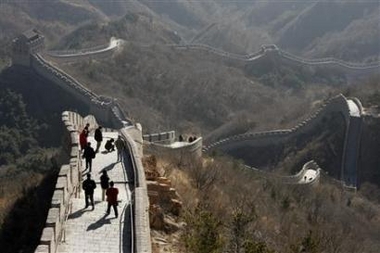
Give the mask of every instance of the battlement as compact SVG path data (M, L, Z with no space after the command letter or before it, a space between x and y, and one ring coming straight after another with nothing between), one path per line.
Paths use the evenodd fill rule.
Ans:
M17 65L30 66L31 56L33 54L40 52L45 49L44 37L37 29L31 29L23 33L13 40L12 45L12 64Z

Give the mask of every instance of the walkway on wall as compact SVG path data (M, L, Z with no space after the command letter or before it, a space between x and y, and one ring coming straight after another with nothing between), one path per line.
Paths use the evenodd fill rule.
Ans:
M46 52L49 56L53 57L64 58L83 56L91 55L109 51L113 50L120 46L123 42L123 40L112 37L110 40L109 44L105 45L97 46L99 47L80 49L76 50L62 51L50 51Z
M102 134L104 138L99 152L93 162L93 166L91 174L97 185L94 195L95 208L93 211L91 206L85 209L85 202L83 190L80 195L80 198L72 198L72 208L66 224L65 234L63 237L63 241L59 244L57 252L62 253L104 252L130 252L131 245L130 212L130 199L131 193L128 186L128 178L125 171L124 167L129 165L129 163L122 164L121 162L116 163L117 157L117 152L104 153L104 143L110 138L117 139L118 132L106 132ZM103 170L106 170L110 179L115 182L115 187L119 189L119 194L118 198L120 202L118 206L119 215L116 219L112 207L110 215L106 216L107 202L101 200L101 194L100 177ZM96 147L96 143L91 135L89 138L92 147ZM82 172L84 180L88 171L88 169Z
M223 139L209 145L204 148L204 152L210 152L217 149L236 158L244 160L243 156L238 156L236 150L240 151L243 148L249 149L256 146L263 146L274 143L286 145L290 137L302 136L308 128L315 127L315 122L323 122L323 115L333 112L341 112L345 118L346 126L342 160L341 177L340 179L344 185L355 189L358 185L357 179L361 129L362 120L361 116L362 112L362 107L360 101L354 98L348 99L342 95L338 95L323 104L320 109L306 119L302 123L291 129L287 129L253 133L242 134ZM295 182L292 179L289 183L297 183L302 184L312 182L320 176L314 170L302 176Z

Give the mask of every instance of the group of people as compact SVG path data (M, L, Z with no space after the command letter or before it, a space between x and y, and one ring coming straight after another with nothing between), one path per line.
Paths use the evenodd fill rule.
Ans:
M196 140L198 138L195 136L191 136L188 138L188 142L190 143ZM182 135L179 135L179 142L184 142L184 139Z
M90 125L87 123L82 131L79 136L79 140L82 154L82 158L85 159L86 169L89 169L89 173L87 175L87 179L83 181L82 188L85 193L85 208L87 208L91 203L93 211L95 207L94 204L94 191L96 187L95 180L91 179L92 163L92 159L94 159L100 148L103 141L102 126L98 126L94 134L94 138L96 142L96 149L94 150L91 146L91 144L88 140L90 130L89 129ZM109 214L112 206L116 217L118 217L117 203L118 189L114 187L114 182L108 177L107 172L103 170L102 174L100 178L100 183L102 190L102 201L106 199L108 204L106 213ZM119 135L116 141L112 138L106 141L104 148L108 152L115 151L115 146L117 151L117 162L123 161L123 151L126 147L125 143Z
M102 175L100 178L100 182L102 190L102 201L106 200L105 199L105 196L107 196L107 208L106 212L108 216L110 213L111 206L113 207L115 215L115 217L118 217L118 211L117 207L118 203L117 197L119 192L118 193L118 188L114 188L114 182L109 180L111 179L108 176L106 171L103 171ZM92 179L91 180L91 175L89 172L87 175L87 179L83 181L82 186L83 191L84 189L85 195L85 208L87 208L91 203L92 207L93 211L95 207L94 204L94 191L96 187L96 182Z
M86 171L88 168L90 173L92 170L92 159L94 159L96 155L99 151L102 141L103 141L102 126L98 126L94 134L94 138L97 144L95 150L91 147L91 143L87 140L89 133L89 126L88 122L82 131L79 136L81 151L83 151L82 157L85 161ZM105 149L108 153L114 151L116 146L117 152L117 162L121 162L123 157L123 151L126 147L125 142L121 138L119 135L116 141L112 138L108 140L105 145Z

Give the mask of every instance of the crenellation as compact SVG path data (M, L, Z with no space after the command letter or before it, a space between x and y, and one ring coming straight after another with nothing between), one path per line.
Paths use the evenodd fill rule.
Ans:
M40 244L49 246L48 247L48 252L51 253L55 253L56 245L55 238L54 229L50 227L45 227L43 230L41 237Z
M55 242L58 242L60 240L60 236L61 232L60 229L61 217L60 212L60 208L50 208L48 214L45 225L46 227L50 227L54 229L54 233L55 239L54 237Z
M48 245L44 245L40 244L40 246L39 244L35 251L35 253L50 253L49 251L49 247Z

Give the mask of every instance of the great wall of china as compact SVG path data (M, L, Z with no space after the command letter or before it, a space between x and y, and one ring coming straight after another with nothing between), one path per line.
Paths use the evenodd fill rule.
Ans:
M343 95L339 95L324 102L319 109L302 122L290 129L286 129L269 131L243 134L230 137L211 144L204 148L204 152L211 152L214 150L220 150L227 154L241 147L264 146L273 143L283 144L289 141L289 139L306 134L311 129L315 128L320 123L324 116L336 112L340 113L343 117L346 125L344 146L344 150L342 159L341 180L345 187L352 187L356 188L357 184L357 169L358 151L360 139L362 107L359 100L355 99L346 99Z
M114 99L98 96L72 77L49 62L43 55L51 60L61 58L63 62L100 57L110 56L123 43L114 39L109 44L94 48L76 51L41 54L39 50L32 49L28 51L17 49L13 64L31 67L35 72L84 102L88 107L88 114L94 115L101 124L114 129L118 129L122 137L126 142L133 167L134 182L133 213L134 247L133 252L151 253L150 239L149 218L148 214L149 202L144 170L142 163L143 148L153 153L166 154L178 156L191 153L201 156L202 148L202 137L185 145L179 145L175 140L175 132L169 132L143 136L140 124L133 124ZM346 126L346 135L342 160L342 183L347 187L356 188L357 159L360 137L361 116L362 108L360 101L354 98L347 99L342 94L326 101L320 108L306 120L291 129L287 129L245 134L231 137L212 144L204 148L203 152L209 152L216 149L227 151L243 145L263 145L270 142L284 143L291 137L302 135L317 124L324 116L336 111L343 116ZM80 190L82 161L79 156L78 130L83 128L87 121L92 120L90 124L95 125L93 117L83 118L78 114L71 112L64 112L61 117L67 129L70 142L70 160L68 164L61 166L56 187L52 200L52 204L41 239L41 243L35 251L39 253L55 252L60 239L65 231L65 224L70 208L70 198L79 194ZM304 165L297 175L279 178L285 183L313 185L320 180L321 170L313 160ZM254 54L244 56L232 54L203 45L193 45L179 46L174 46L183 49L196 49L205 50L228 58L247 61L252 61L263 57L270 49ZM346 68L361 69L371 69L380 67L380 63L365 65L354 65L330 58L312 61L294 57L289 54L279 52L282 56L307 64L338 64ZM267 177L271 177L273 175L257 171Z

